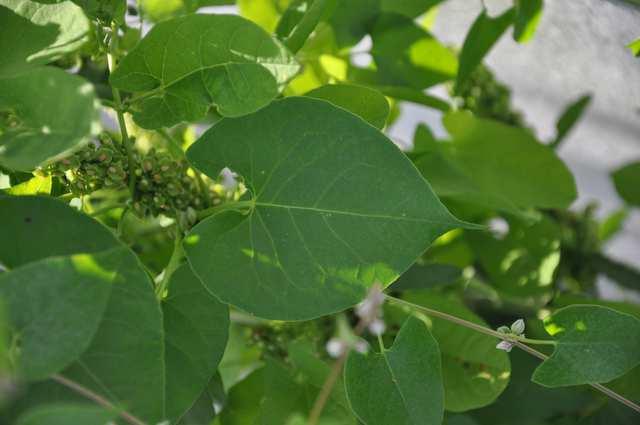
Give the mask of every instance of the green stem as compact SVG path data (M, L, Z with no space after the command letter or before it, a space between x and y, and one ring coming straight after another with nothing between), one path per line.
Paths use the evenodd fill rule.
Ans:
M121 208L125 208L128 206L125 204L119 203L117 204L113 204L102 207L95 210L90 213L89 215L93 217L98 216L106 212L108 212L115 209Z
M226 202L222 204L203 210L198 213L198 218L202 219L212 215L217 214L221 212L230 210L239 212L243 212L247 210L247 209L251 210L255 206L255 202L252 200L244 201Z
M163 273L162 278L156 288L156 295L159 301L163 298L169 284L169 282L173 274L179 267L184 256L184 251L182 245L182 240L181 231L177 225L176 229L174 243L174 248L170 259Z
M119 90L111 85L115 106L116 104L116 113L121 133L122 143L125 147L128 159L129 173L129 188L132 197L134 197L136 184L135 168L135 164L133 152L133 145L127 131L126 124L122 110L122 101ZM109 48L109 52L107 55L107 61L109 73L113 72L116 66L117 44L118 40L117 33L118 29L116 23L112 23L111 28L112 34Z
M530 354L544 361L549 357L524 343L536 344L555 345L556 341L529 339L501 333L488 328L443 312L409 302L401 299L386 295L386 297L389 301L409 307L413 309L423 311L429 315L440 318L499 339L511 342L517 347ZM640 413L640 406L629 400L612 390L600 384L592 383L590 386L617 401Z
M286 45L293 54L297 53L303 46L319 22L323 15L328 4L327 0L315 0L294 29L289 37L285 41Z
M410 102L429 107L443 112L447 112L451 110L451 105L446 101L437 97L426 94L418 90L397 86L379 86L374 84L369 87L376 89L385 95L396 99Z

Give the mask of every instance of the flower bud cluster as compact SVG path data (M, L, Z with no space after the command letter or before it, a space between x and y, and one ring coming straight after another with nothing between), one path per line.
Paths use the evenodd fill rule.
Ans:
M507 336L524 337L525 323L523 319L518 319L509 327L505 326L500 326L496 331ZM497 344L495 348L505 351L510 352L513 347L515 343L506 339L504 339Z

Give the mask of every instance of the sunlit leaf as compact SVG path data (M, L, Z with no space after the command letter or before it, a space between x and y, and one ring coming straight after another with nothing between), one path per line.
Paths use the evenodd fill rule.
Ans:
M17 196L22 195L37 195L39 194L46 195L50 194L52 185L52 180L51 176L34 175L31 179L16 185L6 190L6 193Z
M514 39L520 43L525 43L531 40L534 35L541 17L544 4L542 0L515 0Z
M195 226L186 240L186 252L191 265L210 291L222 300L261 317L279 319L302 319L315 317L344 309L360 301L375 281L387 286L416 259L438 235L461 224L442 205L416 170L394 144L376 129L351 114L324 101L301 97L288 97L244 118L222 120L205 133L186 153L193 165L213 178L226 166L243 176L253 198L249 203L250 211L247 215L231 211L213 215Z
M604 307L592 305L573 305L559 310L545 320L545 330L558 341L553 354L536 369L532 377L533 381L541 385L553 387L607 382L623 374L640 364L640 320L632 316Z
M210 107L216 105L219 113L224 116L238 116L252 112L268 104L277 94L282 85L295 75L299 68L294 58L280 43L251 21L232 15L211 15L199 14L176 18L157 24L123 60L111 75L110 81L113 86L129 92L142 92L139 100L132 103L134 121L145 128L155 128L203 118Z
M351 406L362 422L367 425L405 424L410 425L441 425L444 409L444 393L442 385L442 374L438 344L425 325L419 319L409 318L398 333L392 347L379 353L371 352L365 355L352 351L349 356L344 371L347 393Z
M35 68L16 77L0 78L0 165L19 171L30 171L37 166L57 158L87 142L90 135L94 132L97 116L96 101L93 87L86 81L79 77L52 67Z
M632 42L627 46L631 51L634 56L640 56L640 39L638 39Z

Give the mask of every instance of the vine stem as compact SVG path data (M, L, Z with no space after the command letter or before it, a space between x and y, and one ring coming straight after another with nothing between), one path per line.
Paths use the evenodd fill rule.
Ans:
M414 309L423 311L428 314L468 328L512 343L520 349L544 361L550 358L546 355L525 344L542 344L555 345L556 341L529 339L501 333L488 328L443 312L419 305L394 297L385 294L385 297L392 302L406 306ZM601 392L611 398L625 405L635 411L640 413L640 406L612 390L598 383L588 383L591 387Z
M119 409L106 399L78 383L63 376L58 374L53 374L51 379L83 396L84 397L109 410L113 410L118 412L119 416L131 425L146 425L146 423L127 411Z
M162 299L167 288L171 277L175 271L179 268L181 262L184 255L184 251L182 247L182 239L180 226L176 226L175 232L174 247L172 254L159 283L156 288L156 295L159 300Z
M285 43L289 50L295 54L301 49L321 19L327 5L327 0L315 0L307 11L303 16L298 25L293 30L289 37L286 39Z
M119 90L115 87L111 85L112 92L116 107L116 112L121 134L122 142L125 148L127 154L129 170L129 189L133 198L136 185L135 164L131 139L129 137L123 112L122 111L122 101ZM110 74L114 71L116 64L117 44L118 40L117 35L118 28L115 22L111 26L111 36L107 60L108 69Z

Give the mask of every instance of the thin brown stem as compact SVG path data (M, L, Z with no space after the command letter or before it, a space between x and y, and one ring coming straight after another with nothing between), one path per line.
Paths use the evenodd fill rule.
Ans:
M146 425L146 423L130 413L124 410L118 408L105 398L76 382L58 374L53 374L51 379L68 388L76 392L84 397L109 410L117 411L120 417L130 424L133 425Z

